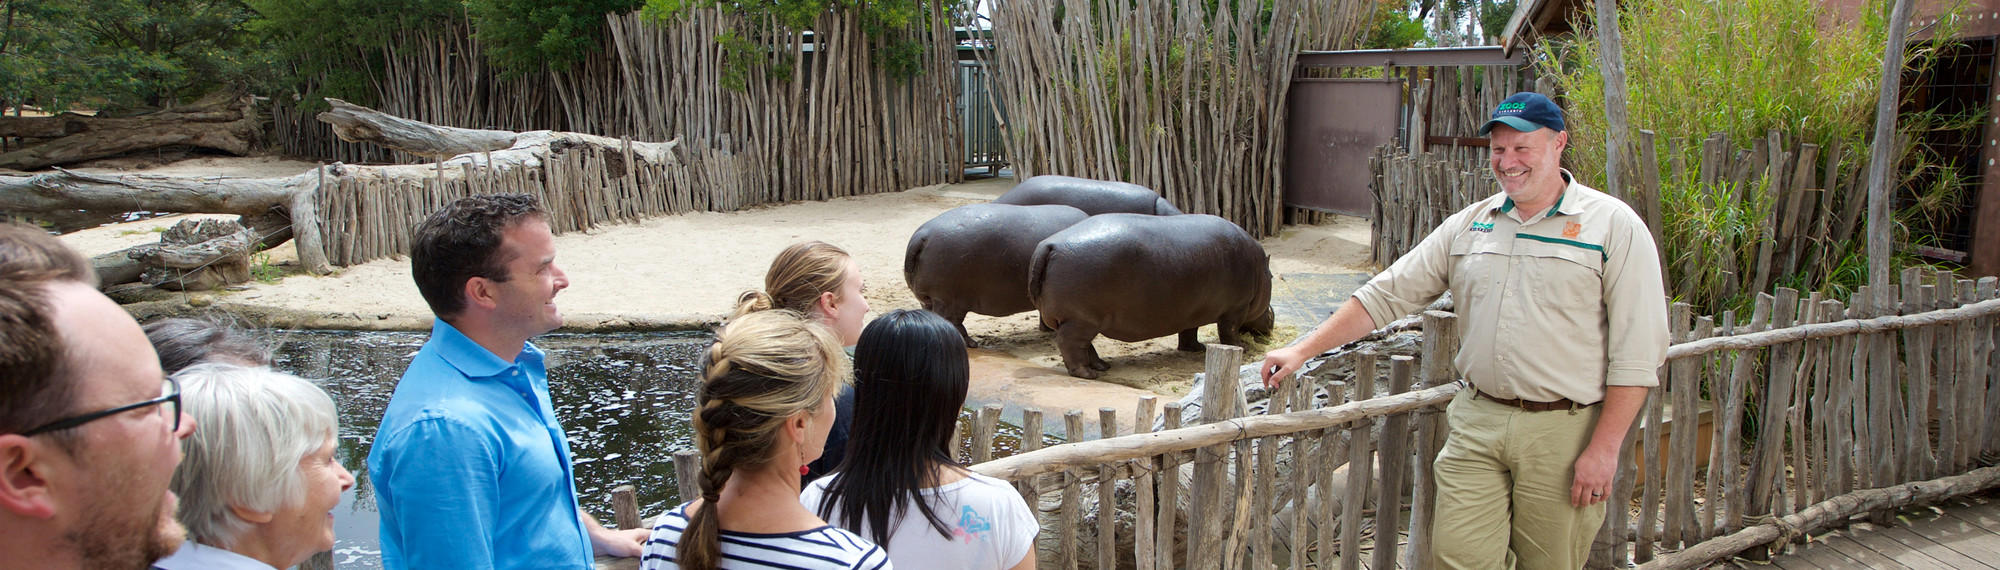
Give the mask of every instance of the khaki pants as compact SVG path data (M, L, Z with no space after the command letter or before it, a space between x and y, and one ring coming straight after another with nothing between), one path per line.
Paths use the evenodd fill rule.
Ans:
M1573 569L1583 567L1590 547L1605 516L1607 502L1577 509L1570 504L1574 463L1586 446L1602 406L1566 411L1531 412L1476 397L1469 388L1460 392L1447 409L1450 436L1434 464L1437 500L1434 522L1434 560L1439 568L1482 568Z

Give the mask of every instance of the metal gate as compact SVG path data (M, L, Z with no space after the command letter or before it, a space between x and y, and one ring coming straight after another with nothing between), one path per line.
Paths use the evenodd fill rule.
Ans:
M1402 101L1404 81L1396 79L1296 78L1291 84L1288 107L1284 203L1288 206L1366 217L1370 215L1373 198L1369 187L1371 180L1369 161L1377 147L1397 142L1403 116Z
M996 171L1007 164L1003 135L1001 130L1004 117L997 111L1001 106L994 101L991 89L992 72L980 61L960 61L960 76L961 94L957 102L964 134L963 153L966 168L986 167L991 171Z

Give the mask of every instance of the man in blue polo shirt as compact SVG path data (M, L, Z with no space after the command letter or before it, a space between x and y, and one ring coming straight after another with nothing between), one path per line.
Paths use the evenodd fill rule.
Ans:
M578 508L573 481L571 453L551 404L542 352L526 341L562 324L553 297L569 283L554 261L553 237L540 206L531 195L470 196L447 205L420 225L410 251L415 282L436 316L431 336L402 377L384 415L367 462L381 517L380 531L385 567L394 568L593 568L593 553L627 557L639 555L648 530L611 531Z

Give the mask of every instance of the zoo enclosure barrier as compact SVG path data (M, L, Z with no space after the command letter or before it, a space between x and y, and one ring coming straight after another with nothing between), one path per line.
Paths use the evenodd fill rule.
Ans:
M2000 399L1994 340L2000 301L1995 279L1955 280L1948 273L1905 271L1895 302L1874 306L1871 291L1856 292L1857 305L1785 289L1759 296L1752 316L1693 317L1691 306L1675 303L1671 312L1673 339L1659 381L1627 437L1607 519L1593 549L1590 567L1691 568L1765 543L1777 547L1850 517L2000 485L2000 454L2000 420L1987 410ZM1026 410L1024 453L987 461L998 407L981 409L970 442L975 471L1016 483L1043 521L1039 560L1051 568L1428 567L1433 496L1430 467L1447 433L1442 407L1460 389L1449 363L1458 341L1454 314L1431 310L1421 316L1422 344L1416 354L1387 357L1368 353L1342 354L1273 393L1263 414L1239 416L1233 382L1204 381L1203 420L1183 427L1179 404L1168 404L1161 429L1153 431L1155 403L1150 397L1137 405L1137 433L1121 436L1100 427L1098 439L1085 441L1082 410L1064 414L1070 443L1041 448L1040 412ZM1211 345L1206 378L1236 379L1241 349ZM1099 426L1119 426L1114 409L1099 410ZM689 453L681 472L690 483L699 460ZM1352 363L1352 375L1337 371L1335 364Z
M2000 399L2000 357L1993 351L2000 297L1995 279L1955 280L1950 274L1908 270L1888 310L1869 308L1870 290L1856 291L1857 306L1784 288L1759 297L1751 318L1738 324L1735 313L1694 318L1688 304L1672 305L1673 339L1660 380L1624 443L1614 494L1627 508L1611 508L1593 549L1590 567L1692 568L1765 543L1778 547L1853 516L2000 486L2000 420L1986 410ZM1139 402L1135 434L1115 437L1116 411L1099 409L1099 439L1084 442L1082 410L1063 416L1071 443L1042 448L1041 412L1024 410L1024 454L989 460L999 406L980 409L969 442L975 471L1014 482L1036 508L1043 525L1039 559L1055 568L1316 567L1428 568L1430 510L1434 496L1429 469L1444 441L1442 407L1460 389L1448 360L1457 345L1454 314L1431 310L1422 315L1420 355L1390 355L1385 391L1378 391L1381 356L1366 352L1341 355L1354 372L1337 378L1328 364L1272 393L1265 413L1247 417L1232 382L1204 382L1201 425L1181 427L1181 405L1170 403L1154 432L1154 398ZM1210 346L1207 378L1236 378L1241 349ZM700 459L689 452L676 457L680 481L694 482ZM1377 541L1386 528L1396 529L1396 542ZM1420 329L1403 321L1385 332Z

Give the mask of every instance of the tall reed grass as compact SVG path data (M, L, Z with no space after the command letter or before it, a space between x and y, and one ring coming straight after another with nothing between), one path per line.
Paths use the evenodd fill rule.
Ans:
M1702 159L1701 139L1724 132L1742 149L1775 130L1798 142L1847 148L1839 173L1856 173L1866 158L1888 28L1886 1L1871 0L1848 20L1829 13L1819 0L1649 0L1621 3L1620 18L1629 97L1629 126L1657 132L1658 163L1636 167L1660 169L1661 232L1671 294L1708 312L1747 308L1757 291L1741 290L1758 261L1757 246L1771 238L1764 222L1776 202L1764 184L1703 183L1695 171ZM1567 167L1589 185L1604 183L1606 121L1602 72L1593 19L1571 39L1543 44L1542 72L1554 78L1565 96L1572 136ZM1839 294L1866 281L1860 244L1866 232L1858 231L1844 243L1822 244L1835 252L1824 265L1800 267L1789 275L1774 267L1772 283ZM1904 188L1921 207L1899 211L1902 223L1922 222L1963 188L1960 178L1929 176L1926 183ZM1947 17L1906 52L1905 70L1922 69L1954 34ZM1900 126L1906 141L1923 129L1962 127L1965 116L1906 115ZM1905 182L1940 160L1920 145L1905 143L1901 171ZM1688 166L1681 177L1673 176L1676 159ZM1905 256L1895 266L1917 262Z

